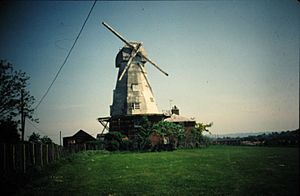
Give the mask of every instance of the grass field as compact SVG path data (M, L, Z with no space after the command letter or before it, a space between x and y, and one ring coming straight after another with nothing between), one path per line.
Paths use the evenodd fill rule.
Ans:
M47 175L45 174L26 186L19 194L32 195L298 195L299 191L299 148L255 147L221 146L213 146L203 149L179 150L171 152L135 153L110 153L99 151L89 151L76 154L47 169Z

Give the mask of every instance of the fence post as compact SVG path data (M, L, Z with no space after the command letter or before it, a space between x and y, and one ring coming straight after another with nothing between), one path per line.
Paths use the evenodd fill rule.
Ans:
M58 153L59 157L59 158L64 155L62 154L64 153L61 146L58 146L58 151L59 155Z
M6 169L6 145L4 142L3 147L3 171L7 170Z
M12 163L13 169L14 171L16 169L15 165L16 167L15 162L15 144L12 144Z
M58 145L56 145L57 155L56 154L58 160L59 158L60 160L60 146Z
M46 144L46 163L47 165L49 161L48 152L48 144Z
M51 151L52 159L52 163L55 159L55 158L54 154L55 156L54 151L54 144L52 142L51 147Z
M60 150L60 146L57 145L56 147L57 149L57 159L61 158L60 157L60 152L61 154Z
M26 148L24 142L22 145L22 167L23 173L26 173Z
M40 155L41 163L41 167L43 167L43 144L40 144Z
M55 156L55 160L58 160L58 158L57 145L55 143L54 146L55 152L54 150L55 154L54 153Z
M36 160L35 155L35 145L36 144L32 143L32 162L34 166L36 161L35 158Z
M51 149L50 153L51 151L51 162L55 161L54 160L54 153L53 144L50 144Z

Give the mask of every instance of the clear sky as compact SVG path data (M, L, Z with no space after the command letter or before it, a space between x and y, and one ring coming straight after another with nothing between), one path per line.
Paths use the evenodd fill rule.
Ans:
M38 131L27 122L25 134L29 135L34 131L48 136L58 143L60 130L63 136L70 136L81 128L94 136L103 129L96 119L101 116L108 116L117 74L114 63L116 54L124 44L100 24L103 21L107 22L129 40L142 41L149 57L155 61L168 73L169 77L164 76L150 64L146 64L150 81L160 110L170 110L170 102L178 106L182 115L189 117L195 117L197 121L206 123L213 122L212 133L217 134L240 132L271 131L291 130L299 128L299 49L300 5L296 0L284 1L269 0L245 1L221 1L131 2L108 2L98 1L68 61L50 92L35 113L41 122L36 126L42 131ZM16 68L27 72L31 76L29 89L38 101L48 87L72 45L93 3L92 1L76 1L40 2L33 1L29 2L0 3L1 40L0 58L9 60Z

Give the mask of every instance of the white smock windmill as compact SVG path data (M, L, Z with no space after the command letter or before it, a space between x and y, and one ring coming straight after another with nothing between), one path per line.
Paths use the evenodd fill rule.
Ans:
M134 126L133 119L132 117L149 115L162 116L157 107L151 86L148 79L145 67L147 61L161 72L167 76L169 75L164 71L154 62L148 57L144 48L142 42L128 41L110 26L104 22L102 22L103 25L126 44L121 48L116 57L115 65L118 69L118 76L115 88L113 92L113 102L110 108L110 118L98 118L99 122L104 121L110 121L110 131L118 129L124 129L124 126L128 128ZM161 119L161 117L154 120ZM102 123L103 125L107 125Z
M147 76L147 73L145 69L145 63L148 62L152 64L156 68L167 76L169 75L158 66L158 65L148 58L144 48L142 42L127 41L118 33L114 29L104 22L101 22L104 26L125 43L125 46L121 49L117 55L116 60L116 67L119 68L118 74L118 78L114 92L113 97L113 103L111 107L111 116L125 115L136 114L146 114L159 113L153 94L153 92Z

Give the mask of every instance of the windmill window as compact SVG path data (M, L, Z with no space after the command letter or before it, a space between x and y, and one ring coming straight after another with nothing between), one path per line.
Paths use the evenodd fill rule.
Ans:
M140 103L134 103L134 109L140 109Z
M132 90L135 91L139 91L139 87L138 84L132 84Z
M153 97L150 97L150 101L153 102L154 102L154 101Z
M131 103L131 108L134 110L140 109L140 103L138 102L134 102L136 103Z

